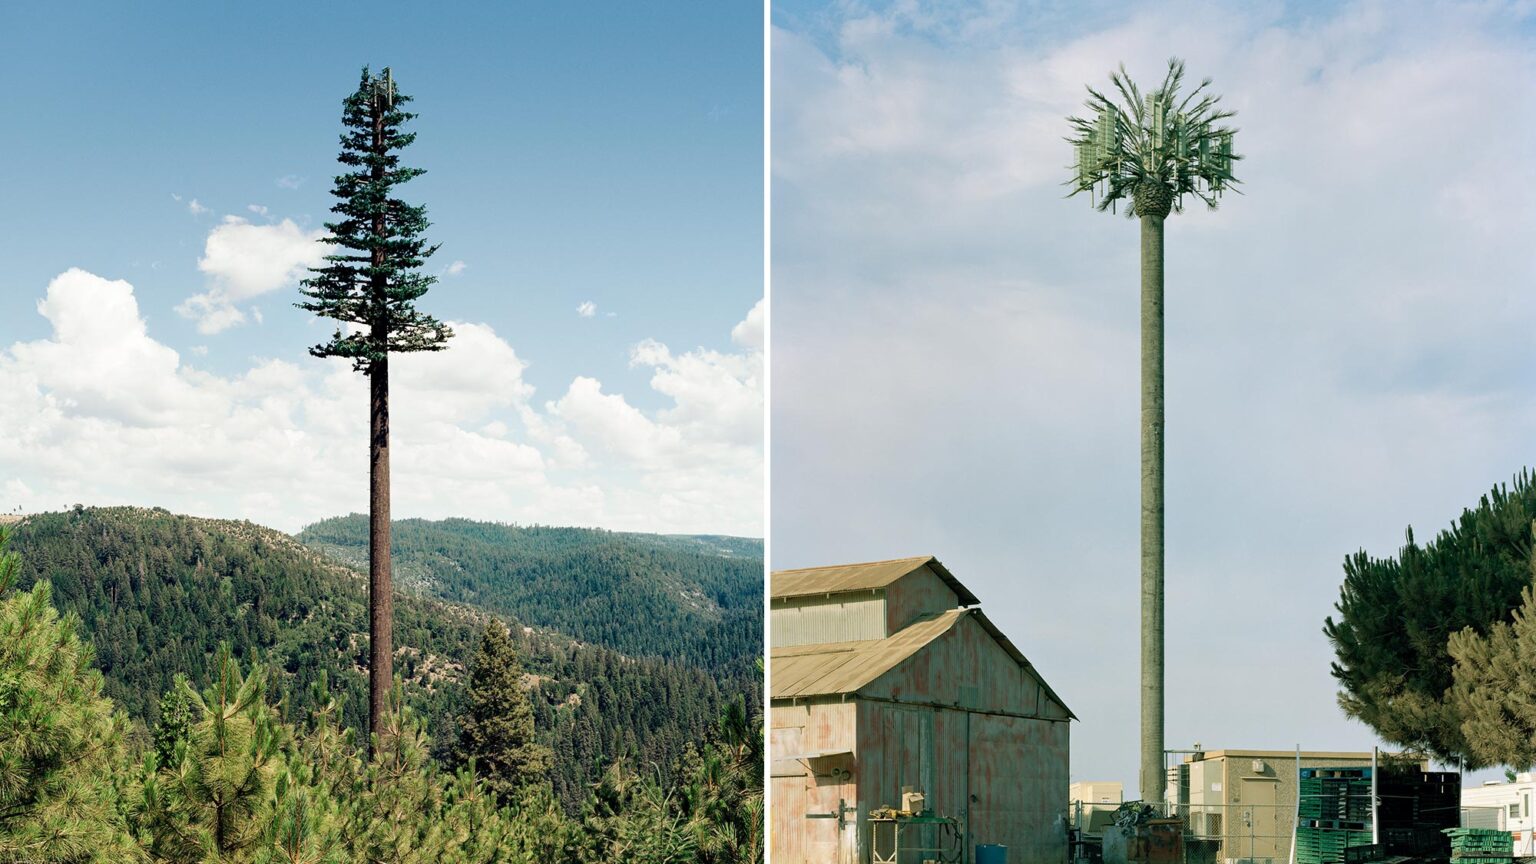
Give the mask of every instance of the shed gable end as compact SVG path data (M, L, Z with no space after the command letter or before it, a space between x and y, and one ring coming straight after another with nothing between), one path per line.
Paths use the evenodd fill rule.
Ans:
M951 629L858 691L860 696L919 705L951 706L976 711L1056 721L1073 720L1073 715L1027 661L1021 662L1014 652L993 636L992 628L982 625L979 610L973 610Z

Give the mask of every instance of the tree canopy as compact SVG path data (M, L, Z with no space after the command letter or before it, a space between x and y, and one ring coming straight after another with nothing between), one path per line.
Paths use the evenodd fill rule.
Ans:
M1482 725L1468 726L1468 710L1498 673L1498 665L1462 677L1459 696L1453 692L1457 651L1466 663L1508 660L1528 626L1513 615L1531 584L1532 529L1536 514L1536 485L1530 472L1524 470L1507 486L1497 486L1428 543L1418 544L1410 527L1405 544L1395 557L1374 558L1362 550L1346 559L1337 616L1328 616L1323 629L1337 653L1331 671L1340 684L1339 703L1345 713L1366 723L1389 743L1416 749L1474 768L1508 760L1499 754L1514 752L1492 748L1468 735L1483 736Z
M185 517L149 508L83 508L63 513L35 514L16 527L14 545L24 555L17 576L21 588L46 581L60 611L75 612L96 649L104 690L134 723L155 728L165 695L183 693L175 684L179 673L197 690L209 685L210 660L225 641L244 664L260 660L268 669L269 692L297 712L324 704L312 685L323 679L338 699L339 723L351 729L366 725L368 660L366 586L358 571L328 559L279 532L244 522ZM636 656L562 635L563 624L579 625L623 614L622 592L603 598L603 603L562 610L556 619L526 618L500 612L526 676L538 743L551 750L550 778L560 805L574 814L606 767L625 755L637 763L659 765L667 778L689 744L706 736L714 719L737 692L747 697L749 711L760 710L760 678L751 666L728 676L677 656L683 646L668 643L666 617L653 628L635 628L650 606L638 600L629 617L630 629L652 631L645 636L657 650L671 658ZM403 697L428 730L428 749L444 758L459 740L456 718L463 710L467 672L491 613L484 608L401 592L396 598L396 675L402 680ZM584 569L596 558L582 554L541 562L538 585L602 581ZM539 528L538 536L565 536L575 550L602 542L605 532ZM464 566L482 571L487 561L466 557ZM761 596L761 561L757 559L758 596ZM761 611L754 623L761 644Z

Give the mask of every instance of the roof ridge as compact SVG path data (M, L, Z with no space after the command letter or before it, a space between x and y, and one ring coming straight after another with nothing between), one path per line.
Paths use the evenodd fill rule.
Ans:
M936 556L930 555L907 556L870 561L821 565L807 567L793 568L772 571L773 575L805 572L815 570L834 569L870 566L910 561L923 561L934 560Z

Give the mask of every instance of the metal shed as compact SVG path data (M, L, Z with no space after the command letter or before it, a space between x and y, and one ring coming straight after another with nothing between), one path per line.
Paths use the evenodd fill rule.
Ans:
M973 605L978 601L936 558L922 557L773 573L771 586L770 735L771 854L775 864L869 864L870 812L885 806L902 808L904 791L922 793L924 808L954 819L966 863L978 844L1002 844L1014 864L1056 864L1066 859L1069 721L1075 717L1022 653Z

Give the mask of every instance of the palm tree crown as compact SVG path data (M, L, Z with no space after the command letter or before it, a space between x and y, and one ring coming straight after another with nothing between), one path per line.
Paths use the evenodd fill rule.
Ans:
M1090 86L1086 106L1092 113L1092 119L1068 117L1075 134L1067 139L1076 149L1075 176L1067 182L1074 187L1068 197L1085 191L1094 197L1097 210L1112 209L1120 199L1130 199L1127 216L1164 216L1182 209L1184 195L1194 195L1214 209L1222 192L1238 183L1232 173L1233 163L1241 158L1231 147L1236 129L1219 124L1236 113L1216 108L1220 97L1205 93L1212 80L1207 79L1181 99L1179 94L1184 72L1183 62L1172 58L1162 86L1144 96L1122 67L1110 78L1123 99L1124 107Z

